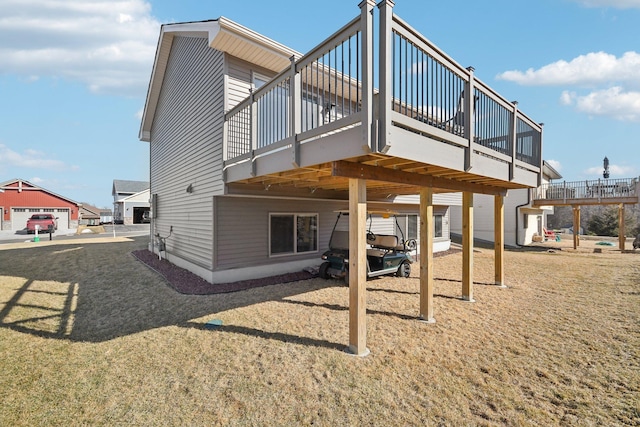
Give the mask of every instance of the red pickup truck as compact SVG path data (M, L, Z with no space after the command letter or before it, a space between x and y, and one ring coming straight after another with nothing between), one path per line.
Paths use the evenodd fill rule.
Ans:
M41 213L37 214L33 214L27 221L27 233L35 233L36 227L38 225L38 233L53 233L57 228L57 219L59 218L53 216L53 214L45 213Z

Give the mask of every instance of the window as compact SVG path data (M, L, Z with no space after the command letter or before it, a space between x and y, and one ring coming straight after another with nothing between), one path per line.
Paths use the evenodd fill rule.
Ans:
M407 240L412 239L418 239L418 216L416 215L411 215L407 216L407 229L406 236L405 236Z
M263 75L256 72L252 72L253 76L252 75L253 81L253 86L254 90L259 88L265 84L270 80L269 78Z
M418 239L418 215L399 215L396 217L397 223L397 227L396 233L403 237L405 240L414 239Z
M314 252L318 250L318 214L270 214L270 232L269 236L270 242L270 256L310 252Z
M443 237L443 216L441 215L434 215L434 237Z

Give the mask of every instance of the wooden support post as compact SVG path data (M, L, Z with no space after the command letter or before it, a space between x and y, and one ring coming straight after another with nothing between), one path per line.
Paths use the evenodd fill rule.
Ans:
M496 195L494 198L494 238L495 278L495 284L501 287L506 287L504 283L504 197L500 195Z
M473 193L466 191L463 194L463 216L462 233L463 255L463 266L462 289L462 299L469 302L474 302L473 297Z
M359 356L365 356L370 352L366 347L366 243L366 181L361 179L349 178L349 270L346 274L349 274L349 352Z
M619 206L619 247L622 253L625 249L625 210L624 205L622 202Z
M580 206L577 206L573 208L573 246L575 250L579 246L579 242L580 220Z
M433 236L434 232L433 215L433 189L430 187L423 187L420 191L420 319L428 323L435 323L434 314L433 298L434 292L433 265Z

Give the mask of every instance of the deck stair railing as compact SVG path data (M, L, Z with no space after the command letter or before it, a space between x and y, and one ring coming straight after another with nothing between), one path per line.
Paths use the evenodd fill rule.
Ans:
M631 198L639 198L638 189L639 185L638 178L626 178L622 179L603 179L579 181L543 184L534 191L534 200L556 200L568 201L576 199L590 199L600 202L605 202L610 199Z
M377 121L379 141L370 143L372 150L385 151L385 126L398 126L443 142L464 147L470 152L488 156L538 173L541 169L542 127L520 112L516 103L508 101L475 77L472 68L465 69L391 12L392 2L382 1L378 6L380 10L379 28L375 29L371 13L363 8L362 13L307 54L296 60L292 58L291 67L283 71L225 114L226 128L225 161L229 164L255 159L265 152L294 148L299 144L353 127ZM373 93L380 93L375 98L380 108L373 108Z

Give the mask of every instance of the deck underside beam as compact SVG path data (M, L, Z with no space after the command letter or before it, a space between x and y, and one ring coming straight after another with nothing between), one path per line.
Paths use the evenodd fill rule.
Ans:
M336 161L332 163L332 176L337 177L355 178L379 181L419 187L425 187L448 190L454 192L458 191L494 195L506 195L506 190L498 187L467 182L457 181L426 175L413 173L381 167L372 166L358 163L343 161Z

